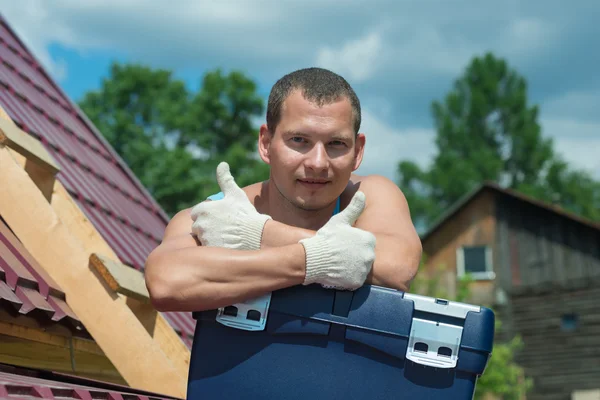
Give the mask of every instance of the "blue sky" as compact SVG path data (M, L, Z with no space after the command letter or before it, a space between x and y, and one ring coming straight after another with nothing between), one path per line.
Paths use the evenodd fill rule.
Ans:
M434 134L430 110L431 102L444 96L473 56L489 51L504 58L528 80L530 101L541 106L540 120L544 135L554 138L556 150L575 166L587 169L600 179L600 53L597 42L600 37L600 3L596 0L530 0L526 1L406 0L337 1L329 0L280 1L270 0L222 0L218 2L182 0L168 2L143 0L0 0L0 10L12 26L70 96L77 100L85 91L98 88L112 60L137 62L173 70L192 87L196 87L204 71L220 67L226 70L241 69L258 82L262 94L266 96L272 84L283 74L297 68L315 65L329 68L345 76L359 93L363 107L363 130L367 136L366 156L358 173L378 173L394 179L397 161L410 158L425 167L435 151L432 141Z

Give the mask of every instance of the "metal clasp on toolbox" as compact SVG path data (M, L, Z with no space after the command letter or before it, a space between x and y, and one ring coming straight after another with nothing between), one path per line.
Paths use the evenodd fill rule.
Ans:
M217 312L216 321L222 324L233 328L250 331L262 331L265 327L272 294L270 292L258 298L248 300L245 302L236 304L225 307L219 308Z
M406 357L412 361L419 364L439 368L456 368L465 320L469 311L480 312L480 307L457 302L411 294L405 294L403 298L414 301L414 315L412 323Z

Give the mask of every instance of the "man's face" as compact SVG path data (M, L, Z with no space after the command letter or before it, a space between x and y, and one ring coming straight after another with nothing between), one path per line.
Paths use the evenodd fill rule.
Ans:
M320 107L303 98L301 91L294 91L284 102L280 121L274 133L269 133L266 126L262 126L259 145L262 159L271 166L271 179L281 194L290 202L300 208L308 210L318 210L331 204L342 192L350 179L351 173L357 169L361 163L365 139L361 133L356 137L354 132L352 106L346 97L334 102Z

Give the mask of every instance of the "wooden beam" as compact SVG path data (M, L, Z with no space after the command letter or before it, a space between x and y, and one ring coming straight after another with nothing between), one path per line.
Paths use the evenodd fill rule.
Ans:
M56 371L94 379L98 379L119 384L127 384L117 370L95 342L75 337L52 334L41 330L0 321L0 363L4 363L26 367L50 369Z
M90 256L90 266L94 268L108 285L111 289L128 297L133 298L141 302L149 302L149 293L146 286L144 276L142 272L117 262L113 261L102 255L94 253Z
M37 139L20 129L12 120L8 120L2 117L2 115L6 116L6 113L0 114L0 143L13 149L23 155L28 159L34 161L40 166L48 170L53 176L59 172L60 168L56 162L41 143Z
M106 289L106 285L97 278L89 267L89 253L71 233L26 173L11 156L6 147L0 146L0 187L0 214L31 254L62 288L66 295L70 306L128 384L133 387L182 398L186 395L187 380L179 372L158 345L153 340L126 303L124 298Z
M101 254L112 260L120 260L116 254L77 205L64 186L57 180L52 198L52 207L71 233L88 254ZM142 303L131 298L127 300L127 304L163 351L173 363L181 375L187 378L191 354L189 349L162 315L146 303Z

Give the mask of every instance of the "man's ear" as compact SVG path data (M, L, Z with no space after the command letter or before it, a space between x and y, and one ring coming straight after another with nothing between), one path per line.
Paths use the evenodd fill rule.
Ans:
M354 152L354 166L353 171L356 171L360 166L362 162L364 153L364 149L366 141L366 137L364 133L359 133L356 137L355 141Z
M258 148L259 154L261 158L266 164L270 164L270 150L272 138L272 135L268 128L266 124L261 124L259 132L258 144Z

